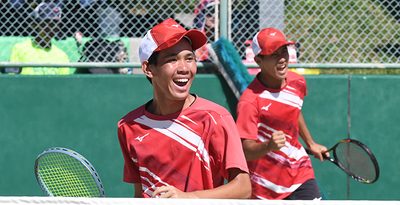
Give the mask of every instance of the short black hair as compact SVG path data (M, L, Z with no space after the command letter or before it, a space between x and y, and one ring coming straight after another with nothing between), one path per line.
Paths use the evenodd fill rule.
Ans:
M152 54L148 59L148 63L151 65L157 65L158 55L159 57L159 52L155 51L157 52L152 53Z

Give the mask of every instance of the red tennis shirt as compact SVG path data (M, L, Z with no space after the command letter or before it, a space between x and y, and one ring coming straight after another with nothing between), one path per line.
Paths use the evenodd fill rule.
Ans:
M229 112L225 108L203 98L197 97L194 103L188 108L180 112L166 116L158 116L147 112L144 105L130 112L118 122L118 136L124 159L124 181L130 183L141 183L143 196L150 198L156 187L164 185L171 185L185 192L210 189L222 185L227 178L229 168L238 168L248 173L248 171L239 136L234 120Z
M306 95L306 81L303 77L293 72L289 71L286 80L286 86L277 90L266 88L256 77L253 81L243 93L239 101L237 111L237 126L242 139L252 139L261 142L266 142L270 140L273 132L281 130L285 133L286 139L286 145L279 150L270 152L261 158L254 160L248 162L252 184L252 197L263 199L282 199L288 196L294 191L303 183L309 179L314 178L314 173L310 159L298 139L299 131L298 120L301 110L304 96Z

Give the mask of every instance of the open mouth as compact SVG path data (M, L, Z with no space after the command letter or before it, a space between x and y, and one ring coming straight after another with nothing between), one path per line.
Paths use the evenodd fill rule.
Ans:
M282 65L278 65L277 68L278 71L282 71L286 69L287 65L286 67L286 64L280 64Z
M177 85L181 87L185 86L189 81L190 80L186 78L182 78L180 79L175 79L173 82Z

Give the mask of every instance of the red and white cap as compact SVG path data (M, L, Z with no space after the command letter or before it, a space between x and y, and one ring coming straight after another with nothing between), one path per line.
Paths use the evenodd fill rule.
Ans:
M147 61L154 52L163 50L171 47L180 41L183 37L187 37L191 42L193 50L195 50L203 46L207 42L207 38L204 33L198 30L194 29L187 30L178 23L172 18L168 18L155 26L150 30L146 34L143 38L140 44L139 49L139 56L141 64L145 61Z
M286 40L286 36L279 30L275 28L269 27L271 28L265 28L260 31L253 37L252 46L253 51L255 55L270 55L280 48L281 47L286 45L295 44L295 42Z

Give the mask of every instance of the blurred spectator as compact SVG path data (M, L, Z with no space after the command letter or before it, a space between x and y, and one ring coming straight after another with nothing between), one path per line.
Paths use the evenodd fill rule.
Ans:
M195 13L195 17L193 21L193 27L204 32L206 35L208 39L208 41L212 41L211 42L215 40L215 5L219 3L212 0L202 0L196 8L194 12Z
M144 34L148 31L148 29L168 18L174 18L174 11L169 8L164 1L159 1L156 8L149 7L145 5L140 5L136 4L132 1L130 1L125 3L123 8L119 7L121 14L123 18L122 22L120 26L123 36L128 37L138 37L142 38ZM158 8L163 8L161 12L156 9Z
M69 59L65 52L52 43L52 39L59 30L59 24L62 14L61 8L54 3L47 3L43 2L38 5L30 15L30 20L34 33L32 38L19 43L15 44L11 51L10 62L27 63L69 63ZM10 73L16 73L33 75L52 74L72 74L75 69L69 68L34 67L24 67L22 68L15 69L9 68L3 69L3 72Z
M62 19L61 31L57 37L61 39L73 36L77 32L82 32L84 36L95 38L102 37L104 38L109 37L120 37L122 33L120 26L122 24L123 18L120 11L117 7L121 5L121 1L111 2L104 0L82 0L66 1L58 0L61 2L59 4L61 8L65 8L64 16L67 17Z
M13 8L18 8L24 5L22 4L25 4L25 0L10 0L8 1Z
M195 17L193 21L193 27L203 32L207 37L209 43L211 43L216 40L215 39L215 23L216 17L215 13L215 8L218 3L218 1L210 0L201 0L199 4L197 6L194 11ZM204 46L196 50L196 56L198 61L209 61L209 54L208 52L207 45L204 45Z
M65 8L65 18L62 19L62 31L58 37L63 39L67 37L73 36L77 32L82 32L84 36L95 38L102 37L121 37L121 30L120 25L122 24L123 18L120 11L117 7L122 2L116 3L110 3L104 0L80 0L78 1L64 1L59 5L63 8Z
M232 7L232 23L231 27L232 31L231 31L233 35L231 40L236 48L237 48L240 55L242 59L245 59L246 49L243 45L247 40L252 38L257 32L260 28L259 21L253 21L252 19L260 19L259 10L259 0L249 0L247 1L242 1L240 6L236 6Z
M89 6L94 2L99 0L79 0L79 4L83 7L84 7L84 8Z
M65 1L60 5L65 10L64 14L65 18L62 19L62 23L61 27L63 31L59 33L58 37L63 39L67 37L73 36L77 32L82 32L84 36L93 37L97 37L100 35L99 22L99 15L98 10L104 5L106 5L104 0L81 0L77 1Z
M107 5L104 5L97 10L98 14L98 20L100 36L103 37L119 37L121 33L120 24L122 23L122 19L121 15L118 10L111 6Z
M253 51L251 46L252 42L252 40L246 40L245 43L245 60L244 58L243 63L255 63L254 56L255 58L255 55Z
M128 57L126 48L124 44L121 40L112 41L102 38L95 38L86 42L83 47L81 55L80 62L107 62L122 63L127 62ZM78 68L76 73L83 74L85 73L90 74L130 74L132 69L126 68ZM81 44L81 34L78 33L75 37L78 43Z

